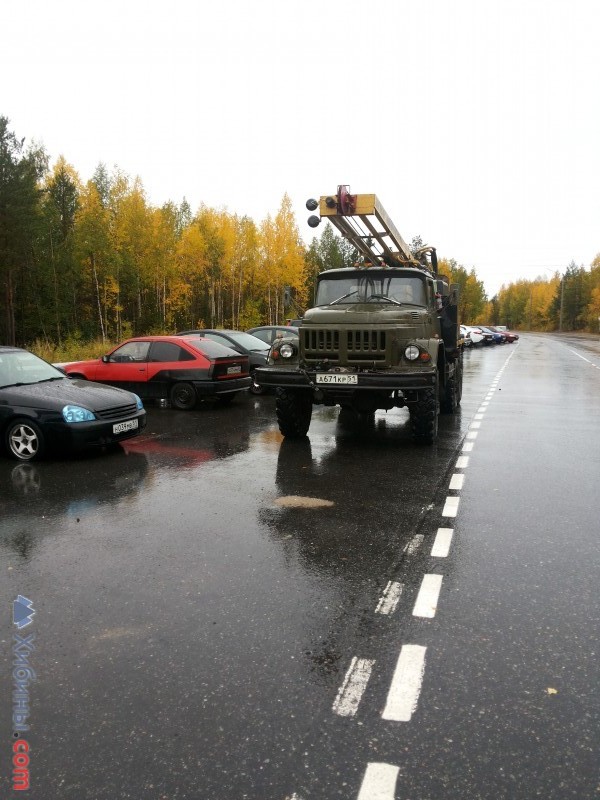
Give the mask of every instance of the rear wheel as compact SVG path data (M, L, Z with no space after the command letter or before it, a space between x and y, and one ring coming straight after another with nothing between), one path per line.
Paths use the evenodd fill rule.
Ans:
M438 414L439 410L438 401L438 387L437 382L433 388L420 391L418 400L409 406L411 430L414 440L424 444L433 444L437 438L438 432Z
M197 402L197 398L194 386L192 384L185 382L177 382L172 387L170 391L170 399L172 407L181 410L190 410L194 408Z
M276 392L276 412L280 431L285 437L294 438L300 438L306 436L309 428L312 415L312 393L302 390L290 390L277 387Z
M462 354L454 363L454 371L451 377L446 380L443 397L441 399L441 412L447 414L454 414L460 404L462 395Z
M13 421L9 426L6 433L6 443L8 451L12 458L21 461L30 461L42 457L45 447L44 438L41 430L34 422L22 419Z

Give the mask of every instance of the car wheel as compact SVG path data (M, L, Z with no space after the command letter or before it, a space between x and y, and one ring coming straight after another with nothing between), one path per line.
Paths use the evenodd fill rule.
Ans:
M192 384L185 382L177 382L172 387L170 391L170 399L172 407L181 410L191 410L196 406L197 398L194 386Z
M39 427L32 421L22 419L20 420L15 420L8 426L6 434L6 443L8 451L11 457L17 460L25 462L39 458L43 455L45 447L44 437Z
M266 389L256 382L254 370L251 373L251 383L249 389L250 393L254 395L261 395L265 393Z

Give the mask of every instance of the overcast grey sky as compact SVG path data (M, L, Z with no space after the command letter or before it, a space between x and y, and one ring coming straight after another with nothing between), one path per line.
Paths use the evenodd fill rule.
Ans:
M571 260L587 266L600 250L600 3L596 0L320 0L168 0L103 0L23 0L2 7L0 112L19 136L43 143L53 162L62 154L86 181L100 162L141 177L151 204L188 199L194 210L202 203L259 220L277 211L285 191L291 197L303 238L311 240L304 203L308 197L334 192L339 183L349 184L353 192L375 192L406 241L417 235L469 269L473 265L491 297L505 282L563 271Z

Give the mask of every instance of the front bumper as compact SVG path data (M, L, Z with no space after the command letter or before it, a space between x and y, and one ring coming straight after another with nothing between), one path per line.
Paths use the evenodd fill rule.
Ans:
M434 386L437 374L436 370L424 370L400 373L368 371L358 372L358 384L325 384L317 383L316 377L318 373L314 370L287 369L279 367L266 367L255 370L255 379L262 387L301 388L318 389L324 393L351 394L357 391L376 391L380 392L413 391ZM333 372L320 374L343 374Z
M48 427L50 444L56 449L68 448L74 450L79 450L93 446L104 446L120 442L133 437L142 432L146 425L146 410L141 410L121 420L96 420L88 422L72 423L58 422ZM115 434L114 426L132 420L137 420L139 427Z

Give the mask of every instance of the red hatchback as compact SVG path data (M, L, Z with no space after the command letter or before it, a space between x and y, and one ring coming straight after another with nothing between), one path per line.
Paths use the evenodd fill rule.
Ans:
M146 336L127 340L100 359L69 363L63 368L69 376L87 379L134 391L144 399L169 399L174 409L191 410L202 397L214 397L224 404L230 402L237 393L248 388L251 382L248 357L210 340L196 336Z

